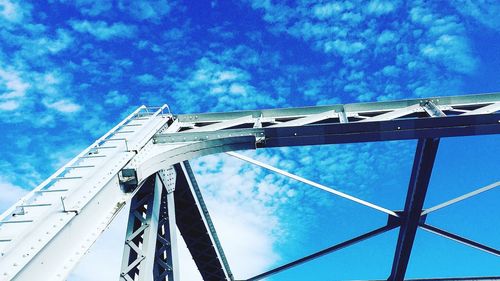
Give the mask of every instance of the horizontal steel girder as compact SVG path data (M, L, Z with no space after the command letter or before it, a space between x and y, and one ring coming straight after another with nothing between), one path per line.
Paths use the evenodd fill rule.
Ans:
M500 102L500 93L490 93L486 94L435 97L415 99L391 101L331 105L291 108L252 110L230 112L208 113L180 114L176 118L181 122L216 122L235 119L245 116L271 118L289 118L319 114L333 111L338 113L343 111L347 116L352 113L379 112L386 112L404 108L425 103L426 101L430 101L434 104L440 107L445 107L472 108L486 106Z
M370 122L322 124L293 127L256 128L240 129L231 129L219 131L207 132L164 134L159 134L154 137L155 143L176 143L211 140L243 136L254 136L257 140L262 137L262 141L257 141L257 147L277 147L348 143L417 139L495 134L500 134L499 115L492 115L458 116L439 117L416 119L402 119Z

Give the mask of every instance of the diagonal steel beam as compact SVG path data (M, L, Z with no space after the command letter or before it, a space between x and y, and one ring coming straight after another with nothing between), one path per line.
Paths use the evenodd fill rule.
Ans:
M420 111L423 111L423 109L420 104L421 103L417 103L410 106L398 109L369 118L363 120L358 122L366 122L385 121L395 119L412 114L412 113Z
M395 217L399 215L395 212L374 204L350 195L334 189L301 177L259 161L235 152L227 152L227 154L234 157L277 173L306 184L328 192L334 194L343 198L357 203L374 209Z
M330 118L340 117L336 110L331 110L322 113L314 114L303 117L289 121L269 126L270 127L283 127L300 126L309 124L321 121Z
M399 219L389 216L389 219L387 225L376 229L361 235L337 244L317 252L309 255L273 269L250 278L244 281L254 281L263 279L283 271L294 267L307 262L318 258L325 255L339 250L355 244L362 241L373 237L386 232L395 228L399 226Z
M421 215L423 216L430 213L448 206L459 202L467 199L494 188L500 186L500 181L496 182L478 189L463 195L450 200L437 205L433 207L427 209L423 211Z
M175 193L175 199L177 223L180 232L183 237L187 247L191 254L199 270L201 275L205 281L210 281L233 280L233 276L215 229L194 174L188 161L185 161L175 165L177 173L177 179Z
M449 239L463 244L483 251L497 256L500 256L500 250L490 247L469 239L460 236L446 231L430 225L421 222L420 227L425 230L438 235Z
M395 281L400 281L404 279L416 233L419 223L426 194L431 175L439 143L439 139L420 139L417 146L404 210L401 216L402 222L399 234L393 263L391 273L388 280Z

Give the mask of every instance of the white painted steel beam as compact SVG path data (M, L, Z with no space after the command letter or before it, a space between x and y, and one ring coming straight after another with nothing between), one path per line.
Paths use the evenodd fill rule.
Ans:
M285 176L295 180L306 184L325 191L334 194L343 198L365 206L385 213L398 218L398 214L390 210L358 198L334 189L320 184L280 169L243 155L238 153L232 152L227 152L227 154L234 157L239 159L261 167Z
M487 114L494 113L500 111L500 102L495 102L495 103L485 106L479 108L474 110L469 111L463 114L464 115L468 115Z
M421 214L422 216L433 212L451 205L467 199L497 187L500 186L500 181L496 182L488 185L468 193L450 200L424 210Z
M373 117L369 118L359 121L360 122L368 122L381 121L390 120L406 116L416 112L420 112L424 111L420 103L418 103L407 107L401 108L377 115Z
M269 126L270 128L275 127L281 127L300 126L305 125L321 121L330 118L339 118L339 114L335 110L331 110L322 113L314 114L302 117L289 121Z

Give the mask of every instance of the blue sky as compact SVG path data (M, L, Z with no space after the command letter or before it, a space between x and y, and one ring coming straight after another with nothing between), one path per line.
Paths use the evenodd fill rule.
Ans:
M492 0L422 1L260 1L250 0L228 1L24 1L0 0L0 143L0 208L4 209L25 191L32 188L138 106L168 103L174 113L220 111L373 101L500 91L500 4ZM209 156L192 162L236 276L246 277L377 227L385 222L385 216L225 156ZM276 149L248 153L261 160L389 208L402 209L415 142L414 141ZM426 203L429 207L499 180L499 136L443 139ZM312 272L315 280L385 278L390 268L396 232L389 233L268 280L309 280ZM500 262L498 258L419 231L408 277L500 274ZM496 206L500 190L493 190L475 198L429 215L429 222L497 248L500 244L499 210ZM104 264L114 252L103 242L93 256ZM87 259L76 272L73 280L90 280L83 269L97 265Z

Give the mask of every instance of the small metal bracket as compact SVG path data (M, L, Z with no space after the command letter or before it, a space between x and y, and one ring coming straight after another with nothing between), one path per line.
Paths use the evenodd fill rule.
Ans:
M446 117L446 115L436 104L431 101L433 100L427 100L425 101L420 103L420 106L432 117Z
M160 170L158 173L160 177L160 178L164 185L167 192L167 193L171 193L175 191L176 179L176 174L175 170L172 166L168 168Z
M390 226L398 226L398 228L401 224L403 219L405 219L404 215L405 215L403 211L399 210L395 210L397 211L393 211L398 215L396 216L398 217L389 215L388 218L387 225Z
M66 213L75 213L77 216L79 213L79 211L77 210L70 210L66 209L66 206L64 200L67 198L62 196L59 198L61 199L61 203L63 208L63 212Z
M262 118L263 118L262 114L258 117L257 117L254 123L253 128L262 128Z
M137 172L135 169L125 168L118 173L120 187L125 193L129 193L134 191L137 188L138 184Z
M25 215L26 213L25 208L21 206L16 206L15 210L12 212L12 216Z

